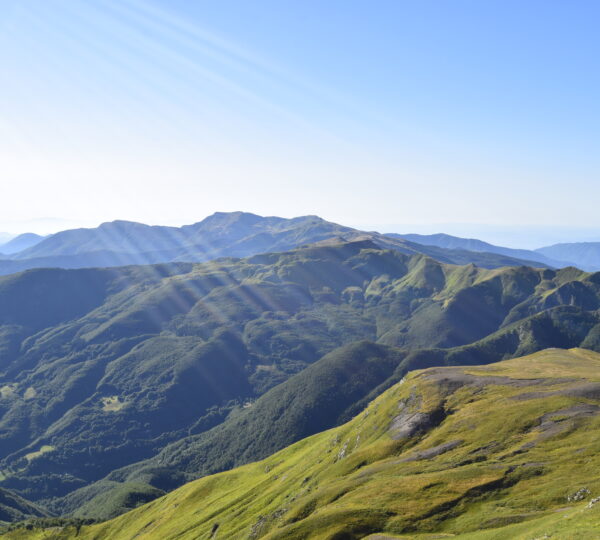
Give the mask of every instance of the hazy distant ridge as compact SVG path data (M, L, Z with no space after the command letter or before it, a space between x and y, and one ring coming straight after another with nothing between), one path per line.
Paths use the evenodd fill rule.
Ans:
M96 228L66 230L44 238L27 237L30 243L26 248L0 261L0 274L8 274L33 268L46 267L73 268L118 266L175 262L201 262L221 257L245 257L261 253L290 250L303 245L332 241L371 240L379 246L396 250L408 255L425 254L445 263L462 264L472 263L485 268L494 268L504 266L561 266L546 262L544 256L530 252L525 253L531 257L516 257L506 253L480 250L470 250L460 246L449 248L413 242L396 236L362 231L327 221L317 216L305 216L289 219L278 217L265 217L243 212L218 212L197 223L181 227L153 226L127 221L116 221L103 224Z
M23 233L11 239L5 243L0 245L0 253L7 255L15 254L36 245L44 239L44 236L33 233Z
M537 249L536 252L549 257L575 261L578 267L588 270L596 270L600 268L600 242L578 242L576 243L562 243Z
M507 247L498 246L476 239L470 239L458 237L442 233L428 235L414 234L401 234L389 233L386 235L396 238L401 238L424 245L430 245L448 249L462 249L477 252L486 252L500 254L511 257L530 260L556 267L562 267L570 265L577 265L566 258L544 253L543 250L548 248L543 248L539 250L516 249Z

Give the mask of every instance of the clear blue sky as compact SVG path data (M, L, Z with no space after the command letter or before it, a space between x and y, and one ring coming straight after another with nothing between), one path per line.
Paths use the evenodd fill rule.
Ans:
M600 227L597 205L600 200L600 3L593 1L358 1L346 0L166 1L0 0L0 230L29 226L35 218L58 217L72 224L92 224L116 218L170 224L193 222L217 210L241 210L286 216L313 214L355 226L465 224Z

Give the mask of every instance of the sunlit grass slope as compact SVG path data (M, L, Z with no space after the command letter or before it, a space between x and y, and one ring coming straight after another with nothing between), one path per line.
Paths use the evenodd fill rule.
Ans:
M588 507L593 498L600 495L600 354L580 349L550 349L529 356L480 367L443 367L414 371L371 403L362 413L344 425L303 440L259 462L195 481L165 496L109 522L88 527L14 532L7 534L11 538L30 538L143 539L211 539L303 539L406 538L458 537L471 539L540 538L600 538L600 503Z

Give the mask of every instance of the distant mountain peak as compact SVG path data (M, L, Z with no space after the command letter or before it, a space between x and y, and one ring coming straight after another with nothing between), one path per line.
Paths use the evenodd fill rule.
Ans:
M126 220L112 220L114 221L105 222L101 223L98 228L103 229L119 227L149 227L149 225L137 222Z
M197 223L201 223L217 221L237 221L241 220L248 221L259 221L265 218L256 214L240 211L236 211L232 212L215 212Z
M6 255L12 255L37 244L43 240L45 237L34 233L23 233L13 238L4 244L0 245L0 252Z

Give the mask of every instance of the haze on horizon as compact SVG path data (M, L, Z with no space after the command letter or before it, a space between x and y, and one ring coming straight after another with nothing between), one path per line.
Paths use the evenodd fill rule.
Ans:
M88 3L0 0L0 162L2 166L0 230L46 232L118 219L173 225L196 222L215 211L239 210L286 217L309 214L357 227L397 230L403 224L418 232L465 232L493 242L490 231L519 229L576 233L574 240L592 239L600 224L595 207L600 195L600 139L598 3L587 1L572 3L532 1L452 2L278 2L273 0L205 2L125 0Z

